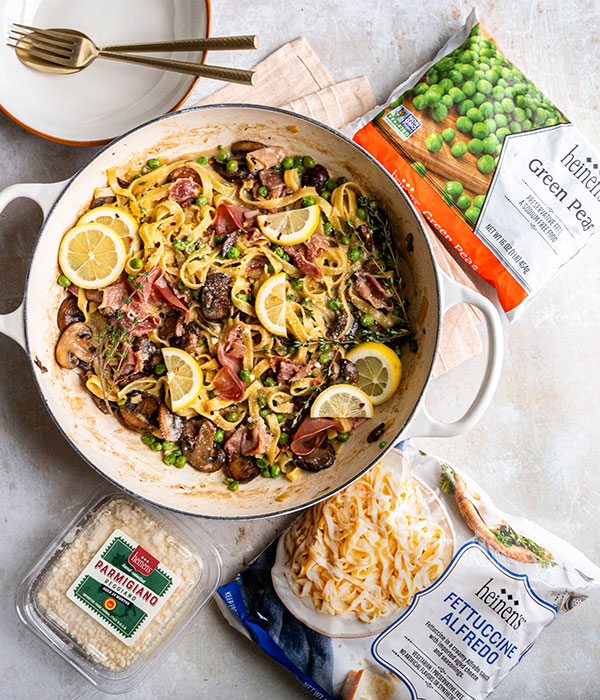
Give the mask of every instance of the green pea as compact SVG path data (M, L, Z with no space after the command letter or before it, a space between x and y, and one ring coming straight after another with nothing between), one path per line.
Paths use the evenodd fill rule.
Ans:
M495 162L494 158L490 155L484 155L479 158L477 165L480 171L484 174L489 174L494 170L495 166Z
M328 308L332 310L339 310L341 307L341 302L339 298L335 297L331 299L330 299L328 303Z
M465 115L468 110L474 107L474 103L473 100L469 99L465 99L457 106L457 110L458 114L462 116Z
M157 364L154 371L157 376L161 376L165 374L166 374L167 370L165 365L166 364L161 363Z
M466 112L466 118L470 119L474 123L478 122L482 122L484 118L479 108L473 107Z
M448 96L452 97L453 104L457 104L461 102L465 99L465 94L460 88L456 87L451 87L448 91Z
M485 122L478 122L473 124L472 132L472 136L477 139L482 139L488 136L489 130Z
M257 459L256 460L256 464L258 468L264 469L269 467L269 463L267 459L262 457L261 457Z
M224 431L221 429L216 429L215 433L213 438L214 442L218 443L223 442L224 438Z
M185 467L187 463L187 460L185 456L182 455L178 455L175 460L175 464L176 468L181 469Z
M474 207L470 207L470 208L466 210L464 214L466 219L473 225L475 224L478 218L481 210Z
M247 294L243 293L239 293L235 296L241 301L246 302L248 301L248 297Z
M513 98L515 95L512 87L510 86L509 86L505 88L505 98L508 98L513 99Z
M199 156L197 159L197 163L201 165L207 165L208 163L208 158L205 156Z
M305 207L313 206L315 203L315 199L311 196L309 195L302 198L302 205Z
M495 135L490 135L483 139L483 153L490 155L494 153L496 148L499 144L498 140Z
M492 85L495 85L500 77L499 72L494 69L491 68L485 71L486 79L490 84L490 91Z
M466 144L462 141L458 141L452 145L451 151L452 155L456 158L460 158L467 153L467 148Z
M355 248L351 248L348 253L348 257L351 262L357 262L360 258L361 254L359 250Z
M452 97L448 94L444 94L446 95L443 95L440 102L442 106L446 107L447 111L448 110L452 107L454 103ZM433 109L432 112L433 114Z
M207 199L204 195L198 195L195 200L195 204L200 207L206 205L208 200Z
M494 115L493 114L493 106L491 102L487 101L486 101L479 105L479 108L484 118L489 118Z
M239 374L240 379L245 382L246 382L250 381L251 377L251 372L247 369L242 369Z
M485 199L485 195L478 195L474 198L473 202L473 206L479 209L481 209L483 206Z
M509 113L513 111L515 106L513 101L510 97L505 97L501 102L504 111Z
M423 94L428 90L429 86L425 82L421 82L417 84L413 90L413 94L417 96Z
M314 167L315 165L315 160L310 156L305 156L302 160L302 164L305 168L309 169Z
M286 432L281 432L278 440L278 444L282 445L286 445L289 441L289 436Z
M151 433L146 433L141 437L142 441L145 445L149 446L153 445L156 441L156 437Z
M442 131L442 138L444 141L448 143L453 141L456 135L456 131L452 128L448 127Z
M505 97L505 90L501 85L497 85L493 87L492 91L492 95L495 100L500 101Z
M460 71L455 69L453 69L448 72L447 76L453 83L456 86L460 84L464 81L464 77Z
M326 235L331 235L333 231L333 227L331 223L327 221L323 224L323 230ZM321 196L326 195L328 199L330 194L326 192L322 192Z
M269 189L265 186L260 186L262 187L259 187L257 192L260 197L265 198L267 197L269 193Z
M480 79L477 83L477 90L485 95L488 95L492 93L493 87L492 83L486 79Z
M350 433L346 432L338 432L336 439L340 442L344 442L348 441L350 437Z
M552 126L556 125L560 123L560 119L559 118L555 116L551 116L545 121L544 125L547 126Z
M456 197L462 194L463 190L463 186L460 182L456 181L447 181L444 186L443 191L454 199Z
M235 172L239 169L239 165L237 160L229 160L226 165L226 170L230 172Z
M266 478L270 478L271 477L271 473L269 468L263 468L261 472L262 476Z
M139 258L132 258L129 262L130 267L133 269L138 270L142 268L143 264L143 260Z
M168 465L170 466L174 465L177 458L176 454L171 453L170 453L163 455L163 462Z
M387 443L386 441L380 441L378 445L378 446L380 449L384 449L386 447Z
M156 158L152 158L147 161L147 166L152 169L156 169L156 168L160 167L161 163L160 159Z
M228 483L228 489L233 492L237 491L239 487L239 483L237 480L233 480Z
M237 411L230 411L226 413L225 417L228 422L235 422L239 419L239 415Z
M548 117L548 113L547 110L539 106L535 111L535 115L534 120L536 125L540 125L544 123Z
M508 121L507 117L503 114L496 114L494 118L497 127L500 128L506 127L508 123Z
M274 387L276 384L275 378L269 376L264 379L263 384L265 386L270 387Z
M427 106L427 101L424 95L416 95L413 100L413 104L416 109L420 111L425 110L428 105Z
M225 162L229 157L229 155L227 151L220 149L222 150L218 150L216 157L217 161L221 162Z
M466 96L470 97L475 94L476 90L477 90L475 82L471 80L467 80L462 86L463 91Z
M474 67L469 64L464 63L457 66L458 69L463 76L468 79L472 77L474 73ZM468 94L465 90L465 94ZM464 91L464 85L463 88Z
M521 133L523 129L522 130L522 126L518 121L514 120L510 122L509 126L511 133Z
M480 68L476 68L473 75L473 78L472 78L476 85L477 85L478 81L484 78L485 78L485 71Z
M303 280L301 279L293 278L291 281L291 285L294 290L299 291L302 289L303 285Z
M266 408L262 408L259 412L259 416L264 419L265 418L271 413L270 409L265 407Z
M294 167L303 167L303 160L302 156L296 156L294 159Z
M274 464L271 468L271 474L272 478L277 478L279 477L281 473L281 469L279 465L278 464Z
M425 144L427 149L431 152L437 152L442 149L443 142L442 137L438 134L430 134L426 137Z
M475 106L478 107L486 101L486 95L483 94L479 92L475 93L472 98Z
M460 132L464 133L468 133L472 130L473 124L470 118L464 116L457 118L456 127Z
M444 104L440 102L432 107L431 111L431 115L432 119L436 122L441 122L447 117L448 113L448 108Z
M464 194L461 194L456 201L456 205L463 211L467 209L471 206L471 198Z
M516 121L521 122L523 122L526 118L526 114L524 110L520 107L515 107L515 108L512 115Z
M239 249L235 246L234 246L228 250L226 256L227 258L232 259L237 259L240 255L241 254Z
M484 124L488 129L488 134L495 132L495 131L498 127L498 126L494 118L488 118L483 122Z
M483 152L483 143L481 139L477 138L474 138L469 140L467 147L470 153L477 156Z
M283 169L288 170L294 167L294 159L290 156L288 156L283 159L282 163Z
M156 441L156 442L150 445L150 449L157 452L162 450L162 442L158 441Z
M430 87L427 92L423 95L426 105L431 107L438 103L441 99L444 93L443 89L436 85Z
M65 275L61 274L57 279L57 283L61 286L65 287L65 288L70 286L71 284L71 280L67 277Z
M369 314L364 314L360 317L360 321L361 325L365 327L369 327L373 325L375 321L373 317Z
M500 128L496 131L496 136L500 143L503 143L504 140L506 136L507 136L511 133L509 128L504 127Z

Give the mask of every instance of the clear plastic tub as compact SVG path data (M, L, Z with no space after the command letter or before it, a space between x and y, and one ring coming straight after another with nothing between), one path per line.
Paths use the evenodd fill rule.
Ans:
M208 601L219 584L222 568L220 555L198 522L191 529L181 517L152 507L110 487L104 487L92 496L60 531L32 566L17 590L17 612L23 622L78 670L98 689L110 693L122 693L136 687L163 658L178 635Z

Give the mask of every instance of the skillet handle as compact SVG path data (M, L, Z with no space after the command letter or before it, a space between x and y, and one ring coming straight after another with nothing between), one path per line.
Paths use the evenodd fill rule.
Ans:
M45 219L57 198L70 180L53 183L24 183L11 185L0 192L0 214L9 203L16 199L23 197L34 200L41 208ZM6 335L11 338L26 350L26 344L24 328L24 302L22 302L17 309L7 314L0 314L0 333Z
M429 414L423 397L412 420L405 432L405 437L454 437L469 431L480 419L488 408L497 387L501 372L503 357L503 338L501 321L498 313L492 302L477 292L456 282L440 271L442 287L442 314L452 306L462 303L469 303L478 308L484 316L488 335L488 356L484 378L475 398L463 416L455 422L447 423L436 420Z

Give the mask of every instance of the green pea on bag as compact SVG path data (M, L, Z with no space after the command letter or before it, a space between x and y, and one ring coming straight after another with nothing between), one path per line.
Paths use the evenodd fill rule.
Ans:
M477 273L495 287L502 306L512 320L531 298L584 246L600 224L600 154L537 86L505 57L491 36L482 28L474 9L461 30L454 35L431 62L417 71L392 92L388 101L345 129L391 173L434 228Z

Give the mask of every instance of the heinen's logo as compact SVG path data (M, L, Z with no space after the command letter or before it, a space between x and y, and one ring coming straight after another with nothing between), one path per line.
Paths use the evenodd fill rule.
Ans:
M149 576L154 570L160 561L154 557L144 549L138 545L134 551L131 554L128 559L129 564L138 572L145 576Z
M494 590L492 584L495 579L491 578L474 594L483 602L513 629L516 630L527 620L517 609L519 605L519 600L513 597L512 593L507 593L506 589Z

